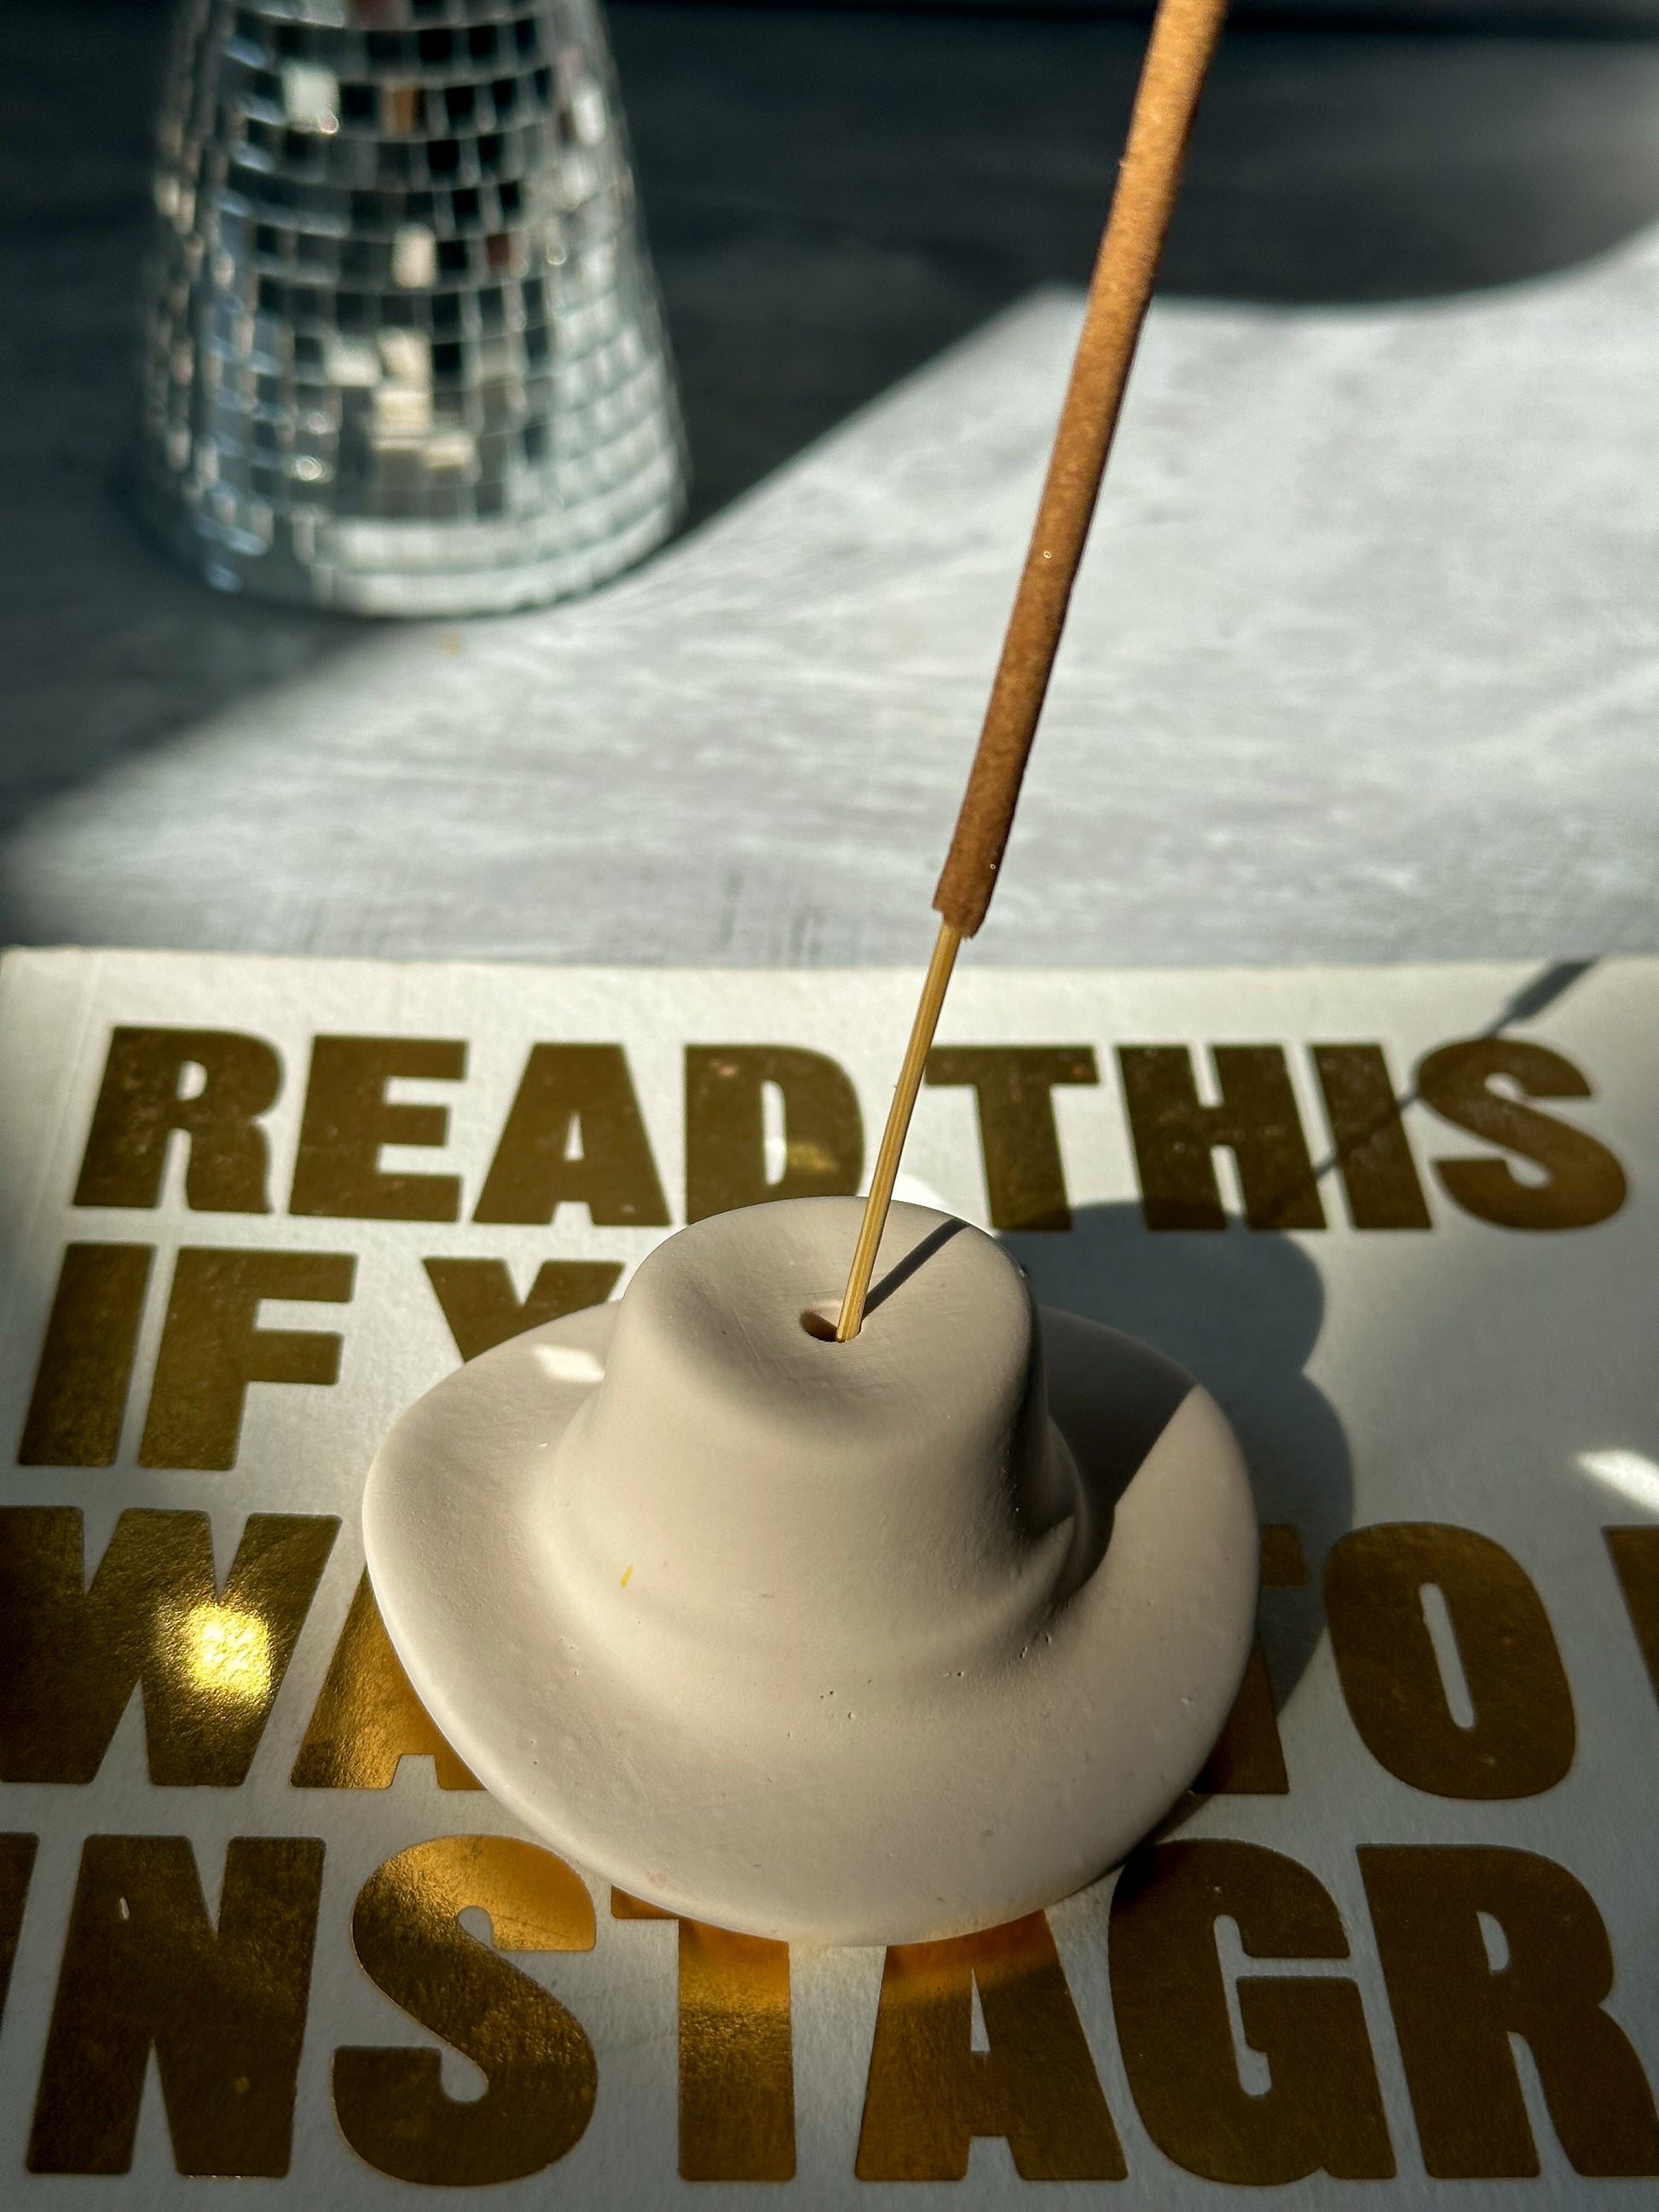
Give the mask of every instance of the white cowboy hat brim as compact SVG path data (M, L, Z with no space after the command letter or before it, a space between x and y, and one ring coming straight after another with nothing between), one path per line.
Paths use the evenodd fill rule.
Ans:
M843 1702L782 1699L764 1728L740 1724L698 1683L640 1672L571 1618L550 1552L549 1472L558 1442L601 1376L618 1308L607 1304L546 1324L472 1361L420 1400L388 1437L368 1476L362 1516L370 1576L391 1640L433 1720L485 1786L537 1835L579 1863L670 1912L777 1939L860 1945L948 1937L1006 1921L1055 1901L1107 1871L1155 1825L1195 1778L1224 1724L1245 1668L1254 1629L1259 1539L1245 1466L1231 1429L1206 1390L1144 1344L1066 1314L1041 1314L1051 1413L1076 1462L1084 1497L1109 1536L1095 1567L1027 1651L989 1682L968 1671L897 1700L849 1680Z

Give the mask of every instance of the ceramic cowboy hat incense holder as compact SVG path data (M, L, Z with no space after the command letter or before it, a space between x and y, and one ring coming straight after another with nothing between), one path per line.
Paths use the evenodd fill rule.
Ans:
M775 1938L852 1943L935 1939L995 1924L1060 1899L1107 1869L1158 1821L1197 1774L1231 1706L1254 1632L1258 1538L1249 1483L1234 1435L1208 1394L1149 1347L1073 1316L1037 1310L1019 1268L991 1237L927 1208L896 1205L888 1217L866 1323L849 1344L824 1330L861 1201L818 1199L766 1205L697 1223L656 1249L621 1299L535 1329L460 1369L404 1416L373 1465L363 1512L370 1573L392 1641L436 1723L485 1785L537 1835L666 1911Z

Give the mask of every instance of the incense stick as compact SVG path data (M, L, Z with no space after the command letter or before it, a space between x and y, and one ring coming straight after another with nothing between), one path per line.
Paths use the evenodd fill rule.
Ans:
M844 1342L857 1334L861 1324L874 1261L888 1212L903 1144L962 936L948 921L940 925L884 1133L836 1327L836 1341Z
M1159 0L1117 183L1088 295L1083 324L1038 509L972 768L933 905L943 920L885 1127L836 1333L843 1343L858 1334L897 1168L958 945L981 927L994 892L1175 201L1188 138L1225 12L1226 0Z

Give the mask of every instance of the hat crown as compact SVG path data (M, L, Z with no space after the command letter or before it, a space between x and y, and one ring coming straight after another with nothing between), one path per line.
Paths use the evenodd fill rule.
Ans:
M907 1670L992 1660L1026 1641L1061 1590L1078 1528L1076 1471L1048 1413L1035 1310L1024 1275L984 1233L923 1206L894 1206L878 1259L872 1304L860 1336L842 1346L809 1334L801 1314L838 1296L863 1208L856 1199L769 1204L705 1219L662 1244L641 1266L620 1304L604 1379L562 1438L555 1461L553 1517L556 1571L580 1613L600 1615L609 1645L628 1615L641 1662L659 1664L679 1644L701 1664L715 1656L817 1674L830 1657Z

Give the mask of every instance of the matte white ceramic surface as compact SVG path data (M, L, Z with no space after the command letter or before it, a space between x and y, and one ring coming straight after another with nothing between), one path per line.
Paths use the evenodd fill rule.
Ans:
M926 1207L893 1207L865 1329L845 1346L809 1334L801 1313L838 1295L862 1202L830 1199L767 1205L702 1221L656 1248L621 1299L532 1330L469 1364L420 1401L392 1431L369 1473L363 1515L369 1570L392 1640L436 1723L491 1791L550 1844L665 1909L775 1938L852 1943L932 1939L997 1923L1065 1896L1109 1867L1153 1825L1195 1776L1226 1716L1250 1646L1257 1579L1257 1526L1234 1435L1208 1394L1148 1346L1070 1316L1036 1310L1020 1270L991 1237Z

